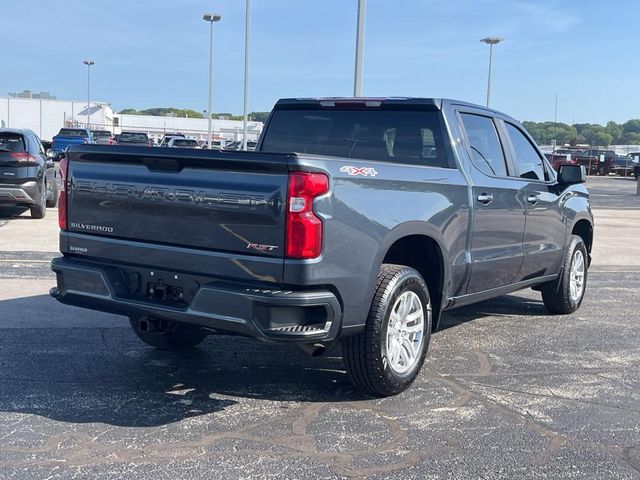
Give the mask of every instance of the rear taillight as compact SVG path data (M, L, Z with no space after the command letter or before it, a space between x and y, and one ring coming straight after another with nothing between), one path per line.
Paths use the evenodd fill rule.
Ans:
M12 153L11 156L13 158L19 163L22 164L36 164L37 162L36 158L32 155L26 152L19 152L17 153Z
M325 174L304 172L294 172L289 175L286 221L286 258L305 259L318 257L322 249L323 222L313 211L313 203L315 198L328 192L329 186L328 178Z
M108 139L108 144L111 145L115 144L115 141L111 138Z
M67 230L68 228L67 187L68 167L69 159L65 157L60 160L59 165L61 176L61 186L58 203L58 212L59 226L61 230Z

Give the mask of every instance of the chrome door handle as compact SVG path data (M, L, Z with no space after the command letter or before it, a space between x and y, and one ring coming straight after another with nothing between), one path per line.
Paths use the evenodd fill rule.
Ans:
M482 193L477 196L477 200L481 203L486 204L484 205L490 204L493 200L493 194L489 193Z
M539 199L538 195L531 195L527 197L527 202L533 205L535 205L537 202L538 204Z

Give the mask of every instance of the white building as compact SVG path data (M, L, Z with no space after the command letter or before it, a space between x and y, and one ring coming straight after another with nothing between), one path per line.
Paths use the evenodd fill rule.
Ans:
M92 129L112 129L114 114L109 104L102 102L92 102L91 110L87 111L87 101L69 101L53 99L4 97L3 95L0 99L0 128L23 128L32 129L42 140L50 140L64 126L87 126L87 112L89 115L89 121Z
M46 98L21 98L13 96L1 96L0 101L0 128L27 128L33 130L42 140L50 140L63 127L85 127L89 124L90 128L96 130L107 130L115 134L128 130L145 132L155 139L159 139L167 132L182 132L188 137L204 141L208 132L208 121L203 118L193 118L119 114L114 113L109 104L104 102L91 102L91 108L87 110L87 101L69 101ZM236 120L220 120L216 119L212 121L213 138L217 141L224 139L226 142L242 140L243 122ZM263 127L262 122L248 122L248 141L257 141Z

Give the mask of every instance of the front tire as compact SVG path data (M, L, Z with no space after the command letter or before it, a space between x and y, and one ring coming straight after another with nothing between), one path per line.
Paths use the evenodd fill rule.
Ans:
M167 325L157 319L137 315L129 316L129 320L132 327L137 336L147 345L163 350L176 350L193 348L199 344L206 338L207 334L196 331L190 331L176 324L171 324Z
M46 198L47 194L46 189L47 191L46 183L43 183L43 186L41 194L41 198L39 199L39 203L30 207L30 214L33 219L43 219L46 214Z
M588 268L588 254L586 246L582 238L573 234L570 240L562 271L559 279L549 284L545 284L541 289L543 301L545 306L550 313L561 314L567 314L575 312L580 306L583 300L586 289Z
M342 342L343 357L347 373L354 386L366 393L376 396L388 396L397 394L408 388L418 376L426 355L430 339L432 321L430 295L424 279L415 269L400 265L383 264L379 273L375 293L364 330L357 335L345 338Z
M50 208L54 208L57 206L59 194L58 187L56 182L54 178L53 185L51 191L51 198L46 201L46 207Z

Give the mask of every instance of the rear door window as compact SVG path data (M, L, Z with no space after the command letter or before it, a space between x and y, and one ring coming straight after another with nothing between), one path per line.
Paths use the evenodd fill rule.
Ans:
M119 138L120 141L139 142L147 142L148 138L146 134L142 133L122 133Z
M522 178L543 181L548 179L544 166L544 162L542 157L520 129L509 123L505 122L506 127L515 155L515 161L518 169L517 176Z
M503 177L507 175L507 167L504 152L497 131L495 124L492 118L468 113L461 113L462 122L466 132L471 152L471 159L474 166L486 175Z
M23 136L21 134L8 132L0 132L0 152L25 152L26 148Z
M58 135L65 136L87 137L88 135L86 130L76 129L71 129L63 128L59 131Z
M261 150L272 152L294 152L369 160L374 160L439 167L450 167L449 154L440 112L436 111L387 110L383 109L359 110L333 109L282 109L274 112L267 128Z

